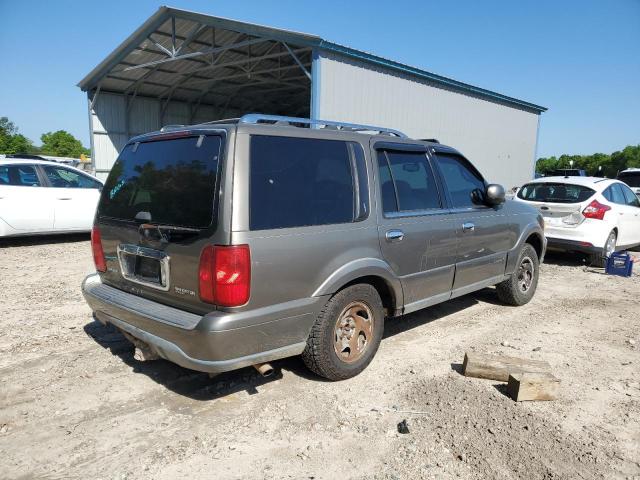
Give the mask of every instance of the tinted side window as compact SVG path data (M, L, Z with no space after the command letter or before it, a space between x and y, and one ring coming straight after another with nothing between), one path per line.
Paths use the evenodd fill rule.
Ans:
M611 201L614 203L624 205L626 204L626 200L624 194L620 185L618 184L612 184L608 189L610 192ZM608 197L605 198L609 199Z
M250 229L256 230L353 222L358 208L356 201L354 176L350 151L354 147L346 142L314 139L264 136L252 136L250 146Z
M0 185L25 186L41 186L35 169L33 166L25 165L11 165L0 167Z
M471 207L476 205L472 199L472 192L479 189L481 198L483 196L485 187L483 179L479 174L467 161L460 157L455 155L437 154L437 161L443 176L454 207L458 208Z
M640 201L636 195L635 195L631 189L624 185L620 185L618 186L622 189L626 202L626 204L630 206L639 207L640 205Z
M378 162L384 213L390 213L398 211L406 211L425 210L441 208L436 182L430 166L424 153L391 151L378 151Z
M100 184L94 180L77 172L62 167L44 166L44 170L50 182L52 187L61 188L99 188Z

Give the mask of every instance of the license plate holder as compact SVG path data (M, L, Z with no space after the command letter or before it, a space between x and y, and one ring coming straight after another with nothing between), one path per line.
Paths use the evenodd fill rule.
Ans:
M123 277L129 281L164 291L168 291L170 287L169 282L169 257L165 252L135 245L125 244L120 244L117 248L117 253Z

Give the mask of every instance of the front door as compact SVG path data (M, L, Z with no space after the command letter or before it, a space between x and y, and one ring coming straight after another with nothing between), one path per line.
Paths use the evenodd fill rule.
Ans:
M388 148L376 150L379 199L379 240L383 256L401 282L404 296L405 314L450 298L454 274L456 245L455 226L447 214L432 167L424 151L411 151L395 150Z
M456 257L456 270L452 296L462 295L487 285L497 283L504 275L506 266L507 252L515 243L514 237L517 232L517 225L510 225L510 220L501 207L488 207L482 203L485 187L484 180L478 171L465 159L460 155L448 153L437 153L435 158L443 179L451 207L450 216L455 223L459 239Z

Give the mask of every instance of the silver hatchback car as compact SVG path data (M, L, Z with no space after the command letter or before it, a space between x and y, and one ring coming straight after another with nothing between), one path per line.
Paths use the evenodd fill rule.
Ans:
M371 126L251 114L235 120L169 128L129 140L108 176L97 211L91 240L97 273L86 278L81 288L98 321L115 326L149 357L160 357L194 370L216 373L253 365L267 373L270 361L300 354L309 369L331 380L345 379L361 372L370 363L383 337L384 321L496 284L498 296L509 305L523 305L533 297L546 245L541 214L526 203L505 201L503 187L488 184L477 170L459 151L432 141L413 140L398 131Z

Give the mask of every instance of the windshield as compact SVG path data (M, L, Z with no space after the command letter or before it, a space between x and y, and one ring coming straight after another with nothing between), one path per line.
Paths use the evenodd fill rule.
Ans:
M523 186L518 192L518 198L529 201L552 203L580 203L591 197L595 192L594 190L584 186L562 183L531 183Z
M629 187L640 187L640 171L636 172L624 172L619 174L617 179L627 184Z
M145 142L127 145L119 156L110 173L103 190L99 210L101 216L125 220L201 228L207 227L212 223L214 210L214 198L219 158L222 140L220 136L207 136L203 135Z

